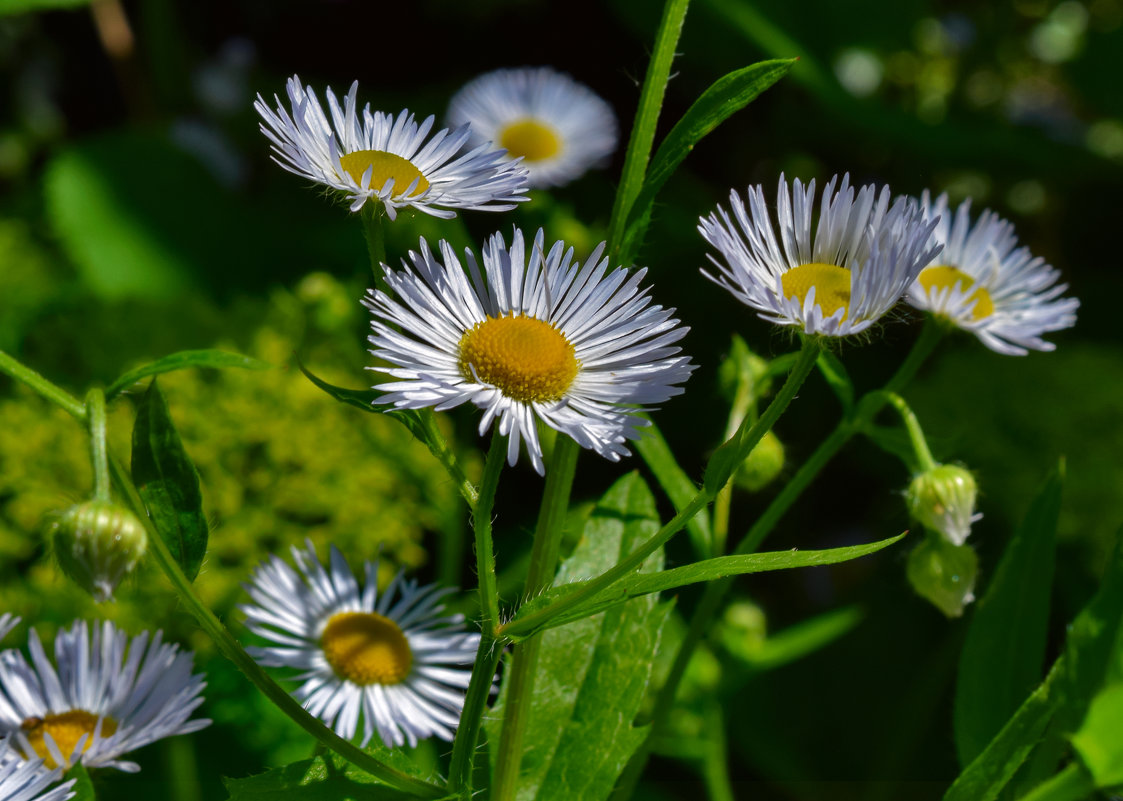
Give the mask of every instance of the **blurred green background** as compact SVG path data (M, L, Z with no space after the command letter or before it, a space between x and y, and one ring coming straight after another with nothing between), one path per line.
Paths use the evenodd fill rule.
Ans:
M98 2L0 0L0 346L76 393L172 350L221 346L278 364L270 373L183 372L160 380L187 448L199 466L213 531L199 590L237 628L241 583L262 556L310 537L323 552L332 541L354 560L382 557L384 579L400 564L434 579L475 586L462 541L464 514L447 479L399 425L334 403L294 371L293 353L334 384L366 387L365 314L357 302L370 277L359 222L271 162L251 106L254 94L282 94L287 75L341 91L358 78L362 103L442 117L449 96L474 75L497 67L549 64L568 72L610 101L628 131L660 11L651 0L420 2L233 0ZM926 188L993 208L1015 223L1022 241L1060 270L1082 303L1077 328L1054 336L1057 352L1001 358L964 334L947 342L907 392L939 459L962 461L978 474L984 520L973 531L985 582L1035 488L1063 454L1068 472L1054 603L1055 638L1091 593L1114 533L1122 522L1123 354L1116 309L1123 290L1117 229L1123 217L1123 0L981 3L696 0L687 19L660 129L665 132L706 86L725 73L766 57L800 56L789 76L701 143L665 189L639 263L650 266L656 302L673 303L692 330L684 346L702 367L657 419L689 472L696 477L721 433L718 368L734 331L766 358L792 349L791 335L767 325L697 274L706 256L695 222L735 189L760 181L770 195L780 173L824 181L838 171L915 195ZM948 621L908 589L901 546L853 564L742 580L738 604L693 667L675 723L636 797L687 800L704 792L696 755L725 717L729 769L740 798L865 800L938 798L956 771L949 706L964 620ZM217 724L201 733L146 749L140 776L98 776L105 798L129 798L173 784L177 801L226 798L220 780L309 755L312 746L215 655L154 570L144 570L120 591L119 603L98 608L57 574L40 533L43 514L81 499L92 485L82 433L68 418L0 378L0 609L18 612L46 633L77 615L114 617L131 630L158 624L196 651L211 680L205 711ZM775 532L769 547L828 547L878 539L906 529L904 467L863 441L842 452ZM585 253L602 238L622 157L610 166L503 216L469 212L450 224L406 215L388 228L389 252L400 256L422 235L475 244L492 231L543 225ZM506 474L498 505L499 567L516 576L542 482L522 464ZM791 472L837 420L836 403L821 380L813 377L778 428ZM840 354L861 389L875 386L892 372L916 336L917 316L901 312L868 347L846 346ZM823 614L844 636L778 672L761 656L773 634ZM589 500L625 469L584 455L575 496ZM776 490L735 497L732 533L743 531ZM111 408L111 440L126 454L133 410L128 397ZM470 413L451 415L450 428L474 470L475 421ZM674 542L670 563L691 558L685 542ZM677 609L689 611L698 593L685 590ZM448 752L446 744L427 744L423 759ZM700 700L716 686L722 707Z

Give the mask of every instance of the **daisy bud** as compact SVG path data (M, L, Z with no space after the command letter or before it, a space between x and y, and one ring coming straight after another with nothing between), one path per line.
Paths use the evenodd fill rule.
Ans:
M971 524L982 517L974 512L977 493L977 484L969 471L962 467L954 465L938 465L917 475L912 481L906 494L909 511L913 518L954 545L963 545L969 535Z
M144 526L132 513L110 502L97 500L91 500L72 507L61 514L52 526L53 546L58 563L63 572L100 602L110 600L119 581L132 570L146 551L147 535Z
M973 591L977 575L977 556L970 545L956 545L939 536L930 535L909 554L907 566L908 579L917 593L932 603L948 617L960 617L964 608L975 599Z
M785 457L784 446L772 431L768 431L743 462L734 475L734 480L737 486L751 492L757 491L773 481L783 469Z

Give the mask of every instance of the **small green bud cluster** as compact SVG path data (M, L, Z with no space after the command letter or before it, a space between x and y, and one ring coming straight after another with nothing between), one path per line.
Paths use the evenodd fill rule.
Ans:
M772 482L782 471L785 459L784 445L772 431L768 430L735 472L733 479L737 486L750 492L756 492Z
M915 591L933 604L949 617L960 617L965 607L973 601L978 562L974 549L965 543L972 523L982 516L974 512L977 495L977 482L967 469L954 465L937 465L915 476L906 494L910 514L928 530L927 539L913 550L908 559L907 575Z
M62 571L100 602L110 600L118 584L136 565L143 556L147 547L147 536L144 526L132 513L110 502L94 499L74 506L59 515L52 525L52 536L55 556Z
M973 548L968 545L956 545L941 537L931 534L910 553L907 564L907 576L915 591L936 606L948 617L958 617L962 615L964 608L974 600L974 590L978 568L978 560Z
M910 514L925 527L937 533L954 545L963 545L969 535L971 524L982 516L974 514L978 486L970 472L963 467L945 464L936 466L917 475L910 484L906 495Z

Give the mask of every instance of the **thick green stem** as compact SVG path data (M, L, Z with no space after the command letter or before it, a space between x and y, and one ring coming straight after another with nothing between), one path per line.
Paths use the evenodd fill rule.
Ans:
M485 463L484 474L479 487L479 497L474 509L473 520L481 612L485 631L493 635L499 623L498 593L492 537L492 511L499 478L506 457L506 439L496 430L493 434L491 445Z
M1096 788L1091 776L1080 764L1073 762L1059 773L1039 785L1027 794L1021 797L1020 801L1078 801L1092 795Z
M94 497L99 501L110 502L110 482L106 438L107 433L105 396L101 388L90 389L86 397L86 417L90 440L90 454L94 477Z
M487 700L490 694L503 648L486 629L481 638L455 739L450 763L449 790L467 798L471 797L474 758Z
M303 729L337 754L378 779L405 792L421 798L439 798L447 794L444 788L416 778L383 763L336 734L308 712L288 693L282 688L253 660L210 609L201 601L153 525L130 477L117 460L110 461L111 475L127 504L146 527L148 535L148 549L173 586L183 604L224 655L272 702Z
M382 266L387 260L384 231L382 219L385 213L381 202L369 202L364 204L360 212L367 249L374 281L376 287L386 292L387 288Z
M558 435L548 471L527 574L524 597L532 598L550 585L556 572L563 523L568 507L579 447L569 436ZM495 801L511 801L516 795L525 733L534 688L541 637L532 637L514 648L507 683L505 712L491 797Z
M77 419L86 420L86 406L67 392L51 382L35 371L27 367L5 352L0 351L0 371L14 379L26 385Z
M630 210L641 190L654 139L656 127L671 68L688 7L688 0L667 0L656 38L652 58L647 71L625 157L625 162L610 219L607 256L612 260L623 243L622 238Z

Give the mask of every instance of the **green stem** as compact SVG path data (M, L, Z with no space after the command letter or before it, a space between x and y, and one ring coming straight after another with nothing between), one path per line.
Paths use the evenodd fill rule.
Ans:
M362 207L360 214L372 272L376 287L388 292L382 266L387 261L384 231L382 219L385 213L382 204L378 202L368 202Z
M99 387L89 391L86 397L86 416L90 439L90 454L94 477L94 497L99 501L110 502L110 484L106 437L107 433L105 395Z
M555 576L563 523L568 507L579 447L568 435L558 435L548 471L527 574L524 597L532 598L549 586ZM492 796L493 801L512 801L517 791L524 736L532 702L541 637L532 637L514 648L508 677L504 719L497 758Z
M641 190L654 139L656 127L677 45L683 27L689 0L667 0L657 34L652 58L647 71L627 149L620 183L614 201L607 238L609 259L614 258L622 244L622 237L630 210Z
M485 631L481 638L454 743L451 757L448 790L470 798L472 784L473 762L487 700L490 694L503 648L491 634Z
M925 320L919 337L913 345L906 359L882 389L884 392L900 393L912 379L920 367L928 358L944 335L945 327L935 316L928 315Z
M148 534L148 549L175 589L181 601L220 650L262 693L299 726L337 754L383 782L415 796L425 798L439 798L446 795L444 788L416 778L383 763L336 734L308 712L288 693L282 688L253 660L210 609L201 601L153 525L129 475L115 458L110 463L111 475L127 504L145 526Z
M708 731L708 740L702 767L703 776L710 801L736 801L729 778L727 759L727 744L724 717L720 704L715 702L709 705L706 712L706 727Z
M27 367L5 352L0 351L0 371L28 386L39 394L79 420L86 420L86 408L84 404L64 390L51 382L35 371Z
M1027 794L1021 797L1020 801L1078 801L1091 795L1096 789L1093 779L1080 764L1073 762L1060 772L1048 780L1039 785Z
M499 478L506 457L506 439L495 429L489 449L479 490L479 498L474 509L473 520L480 601L484 622L484 630L493 635L499 623L498 594L492 536L492 511Z
M728 532L732 498L733 482L731 478L715 497L712 515L713 540L709 556L719 556L724 553ZM755 424L754 416L749 414L755 400L752 377L747 374L741 374L731 407L724 436L726 440L730 439L747 418Z
M418 416L422 424L425 442L429 450L456 483L458 491L471 510L475 509L479 496L479 491L466 476L453 449L449 446L438 426L436 415L431 408L419 410Z
M929 471L937 466L932 456L922 429L917 418L905 400L895 392L884 392L886 401L898 411L905 425L920 471Z

